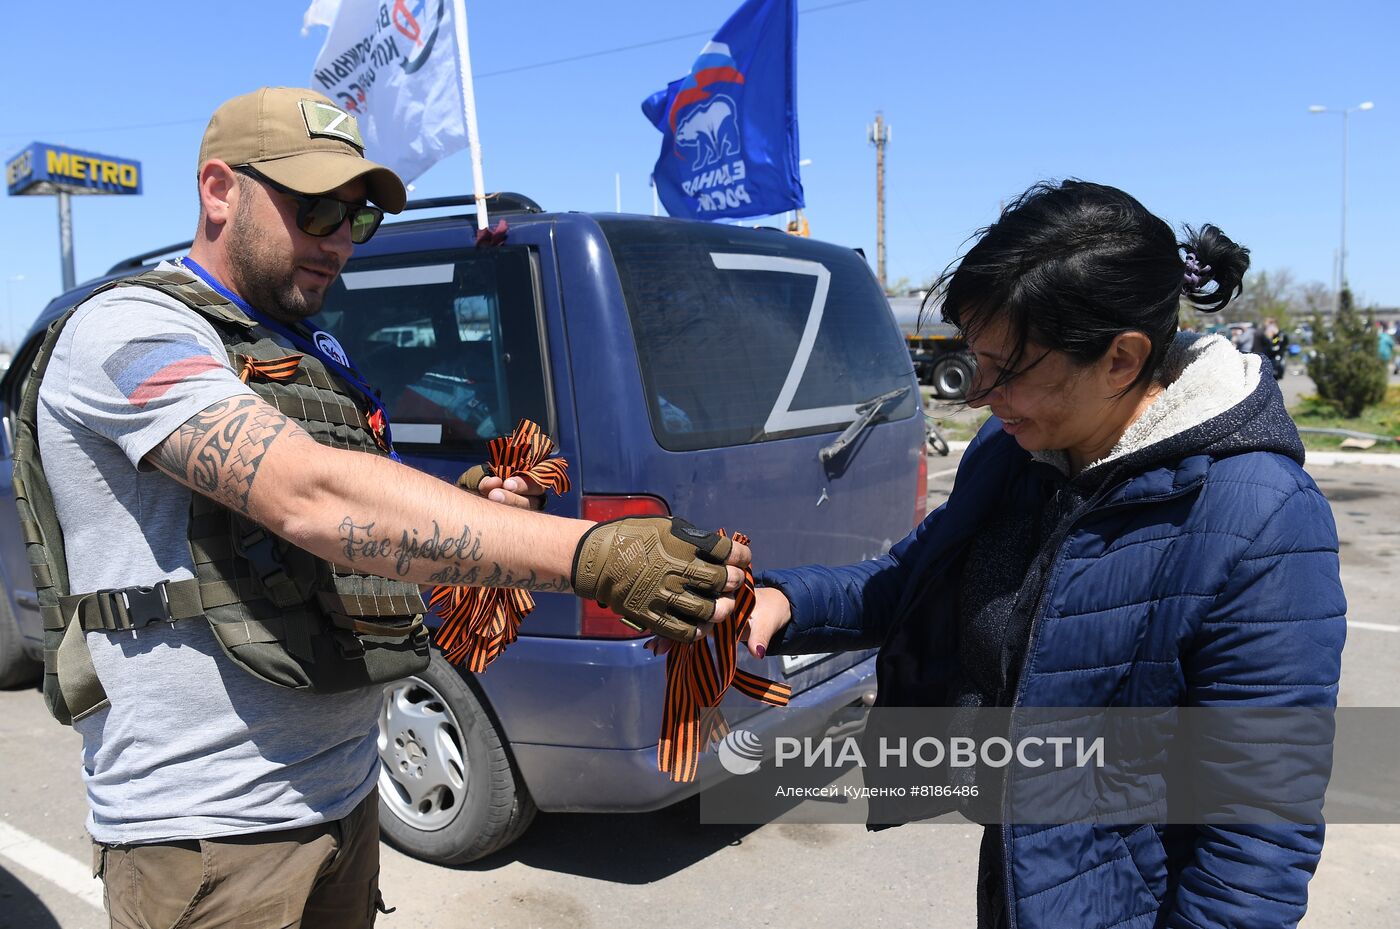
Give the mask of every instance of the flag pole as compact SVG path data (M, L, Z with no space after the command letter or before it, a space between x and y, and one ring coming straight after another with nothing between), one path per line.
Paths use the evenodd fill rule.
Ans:
M453 0L454 20L455 31L459 54L461 86L463 98L473 179L473 190L476 201L477 224L479 229L488 229L487 206L473 84L468 43L468 35L465 0Z

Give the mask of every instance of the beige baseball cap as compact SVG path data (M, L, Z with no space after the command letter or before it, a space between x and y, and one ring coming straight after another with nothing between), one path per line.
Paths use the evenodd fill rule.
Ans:
M265 87L225 102L214 112L204 135L199 155L199 168L215 157L233 166L249 165L272 180L294 190L311 195L327 193L361 176L367 184L368 199L389 213L400 213L407 202L404 182L391 170L364 158L364 143L355 118L322 94L305 88Z

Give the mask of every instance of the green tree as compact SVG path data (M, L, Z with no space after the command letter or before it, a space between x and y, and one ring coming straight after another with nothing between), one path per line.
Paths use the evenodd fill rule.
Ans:
M1385 398L1387 383L1385 364L1379 358L1376 331L1371 313L1361 314L1356 310L1350 289L1342 289L1339 304L1330 332L1324 325L1320 313L1314 317L1315 354L1308 363L1308 373L1316 385L1319 397L1337 407L1346 418L1358 417L1365 407L1379 403Z
M1246 277L1240 296L1231 303L1228 314L1232 319L1251 322L1258 326L1267 318L1274 318L1282 330L1287 331L1292 328L1299 308L1298 287L1292 273L1287 269L1279 269L1271 272L1263 270L1249 273Z

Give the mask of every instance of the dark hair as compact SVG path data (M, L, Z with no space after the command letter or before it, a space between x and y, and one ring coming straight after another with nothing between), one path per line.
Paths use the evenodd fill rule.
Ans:
M941 300L944 318L970 338L991 320L1007 320L1016 347L994 389L1020 373L1028 342L1063 352L1085 366L1101 358L1120 333L1138 331L1150 337L1153 353L1130 388L1151 379L1178 329L1179 302L1183 296L1201 312L1218 312L1240 291L1250 254L1212 225L1184 229L1185 241L1178 241L1170 226L1121 189L1075 180L1036 184L1004 208L996 222L978 232L975 244L946 270L924 301L921 317Z

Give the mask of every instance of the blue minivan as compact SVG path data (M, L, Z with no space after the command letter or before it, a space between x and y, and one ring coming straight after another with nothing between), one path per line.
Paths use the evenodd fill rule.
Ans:
M476 248L472 214L410 219L387 225L348 263L315 324L334 333L390 410L395 445L409 464L450 481L486 456L486 443L527 417L544 426L571 465L572 491L549 504L552 512L598 520L632 514L675 513L701 525L748 533L758 570L813 562L846 563L882 554L925 515L926 473L920 405L910 357L879 286L859 252L773 230L619 214L546 213L525 196L497 195L491 210L510 224L504 244ZM563 595L540 595L517 643L480 676L451 667L437 653L425 674L387 687L381 717L381 825L391 843L425 860L457 864L490 854L522 834L537 811L643 811L673 803L697 789L658 773L656 761L665 665L642 647L643 639L602 607ZM45 326L102 281L134 273L177 247L131 259L48 304L0 384L5 430L0 490L0 685L17 686L37 677L41 627L11 485L11 417ZM740 695L726 700L726 717L761 735L804 719L822 724L850 705L874 698L874 658L870 652L753 661L741 648L741 662L752 671L791 684L798 713L766 711ZM702 762L702 780L722 773L709 755Z

